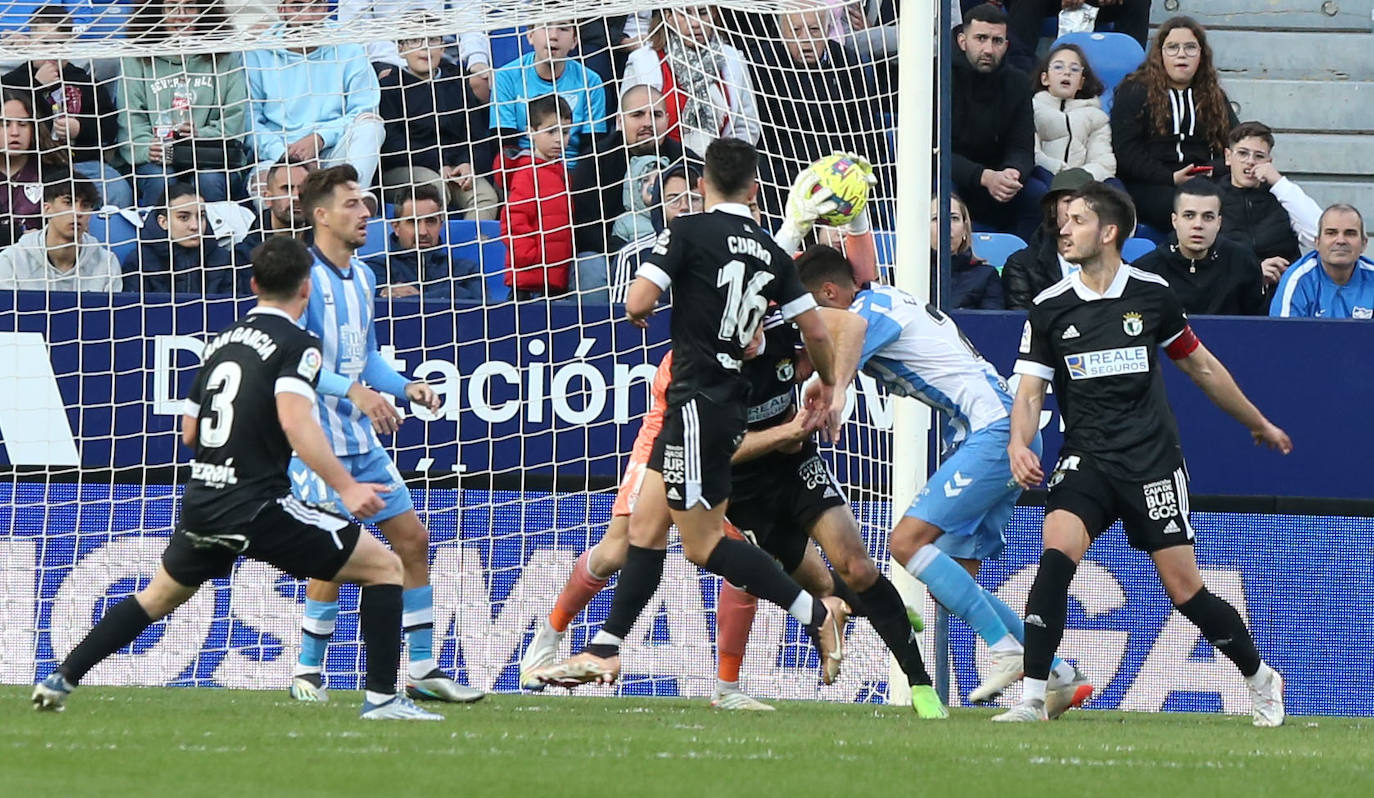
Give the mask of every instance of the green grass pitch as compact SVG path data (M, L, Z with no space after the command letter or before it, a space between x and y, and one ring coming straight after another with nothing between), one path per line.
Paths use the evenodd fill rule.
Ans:
M444 707L444 723L362 722L356 717L360 693L335 693L329 705L292 704L284 692L268 693L205 689L94 688L80 688L63 714L33 712L26 688L0 687L0 792L7 796L378 796L671 796L772 798L957 795L1076 796L1179 798L1190 796L1374 795L1374 720L1299 716L1281 729L1254 729L1248 717L1075 711L1056 723L1006 726L991 723L991 710L955 710L948 722L919 721L904 707L783 702L774 713L737 714L714 711L702 700L569 698L565 696L492 696L471 707Z

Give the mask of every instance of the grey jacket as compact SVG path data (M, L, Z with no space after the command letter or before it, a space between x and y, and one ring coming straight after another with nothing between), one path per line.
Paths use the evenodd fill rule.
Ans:
M68 272L59 272L48 259L45 241L46 227L25 234L16 243L0 252L0 290L82 291L93 292L119 292L122 286L122 274L120 265L112 252L100 244L97 239L88 233L81 233L75 269Z

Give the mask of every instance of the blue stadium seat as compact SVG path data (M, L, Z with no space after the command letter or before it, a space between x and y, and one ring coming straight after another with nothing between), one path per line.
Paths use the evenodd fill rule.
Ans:
M17 2L13 0L0 0L0 31L5 33L23 30L34 11L43 6L44 2Z
M488 36L490 42L492 57L492 68L499 68L519 58L530 50L523 28L506 28L491 31Z
M895 263L896 243L896 233L892 231L875 230L873 234L879 264L890 266Z
M1145 59L1144 50L1136 40L1125 34L1112 32L1069 33L1054 42L1050 50L1062 44L1075 44L1084 50L1093 69L1106 88L1100 100L1104 111L1110 112L1114 90L1125 76L1136 69Z
M132 8L132 4L114 0L80 0L73 2L69 1L65 4L70 8L73 26L79 33L79 38L94 39L123 38L123 29L129 18Z
M1142 222L1138 222L1134 238L1148 240L1156 244L1164 243L1168 238L1168 233L1160 231Z
M1141 237L1133 237L1124 242L1122 249L1122 256L1125 261L1132 262L1141 257L1155 250L1157 246L1154 242L1147 238Z
M88 232L102 244L111 250L121 264L138 245L138 229L123 216L117 213L106 216L99 213L93 213L89 221Z
M368 220L366 241L356 254L360 259L365 259L375 254L386 251L387 245L387 240L390 230L388 221L379 215Z
M450 247L454 258L463 258L480 263L486 286L487 303L504 302L510 295L510 288L504 284L507 249L500 232L500 222L495 220L475 222L461 219L449 219L445 232L445 240Z
M1000 271L1009 256L1027 246L1025 242L1014 234L989 232L976 232L973 236L972 246L976 256L986 261Z

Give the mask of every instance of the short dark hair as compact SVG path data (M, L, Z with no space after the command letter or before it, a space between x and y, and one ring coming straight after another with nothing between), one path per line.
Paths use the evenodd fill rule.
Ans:
M1079 45L1068 43L1052 47L1031 76L1032 94L1046 89L1041 82L1042 77L1048 72L1051 61L1056 53L1063 51L1071 51L1076 55L1082 66L1082 75L1083 81L1078 92L1074 95L1074 99L1088 99L1100 97L1105 92L1105 86L1093 70L1085 52Z
M300 166L310 171L305 161L291 157L289 154L284 154L278 159L268 168L266 178L269 183L281 169Z
M75 206L84 203L88 207L93 209L98 208L102 205L101 195L93 183L83 177L65 174L45 184L43 191L43 202L50 203L62 198L68 198Z
M572 118L572 109L566 99L555 94L548 94L536 98L530 101L527 106L527 115L529 128L537 130L549 119L554 118L560 120Z
M970 22L982 22L995 25L1008 25L1008 18L1005 12L999 7L991 3L983 3L964 13L962 17L962 24L965 28Z
M1264 141L1271 150L1276 145L1272 129L1263 123L1256 121L1246 121L1239 124L1231 130L1228 136L1228 146L1233 147L1242 140L1246 138L1258 138Z
M1365 230L1365 226L1362 213L1357 208L1350 204L1346 203L1336 203L1325 208L1319 218L1318 231L1319 236L1326 216L1333 212L1343 212L1354 213L1360 221L1360 228L1362 235Z
M408 201L413 203L412 208L420 202L426 200L433 201L442 211L445 207L445 202L438 188L429 182L408 186L401 186L394 190L392 201L395 209L395 214L398 218L403 216L402 209Z
M193 183L185 181L177 181L168 186L163 207L164 212L169 207L172 201L187 196L195 196L199 197L200 193L197 186Z
M795 261L797 272L804 286L811 290L819 289L825 282L841 283L854 281L853 267L843 253L830 246L817 244L807 248Z
M1220 204L1222 196L1220 188L1216 182L1200 177L1194 177L1187 180L1176 189L1172 207L1177 208L1179 200L1184 196L1209 197L1216 197Z
M300 188L300 200L306 216L313 221L313 211L331 198L335 188L350 182L358 182L358 171L351 165L345 163L311 172Z
M295 295L303 281L309 279L313 259L309 251L303 243L291 236L271 236L252 251L252 278L256 281L259 297L272 300L286 300Z
M73 30L70 11L66 6L59 4L48 4L38 8L32 13L27 22L30 28L35 25L50 25L59 32L65 34L70 34Z
M751 144L738 138L717 138L709 144L705 152L704 177L717 190L727 196L735 196L743 192L757 177L759 156L757 149Z
M1118 252L1124 242L1133 235L1136 228L1136 210L1130 197L1122 191L1100 182L1092 182L1073 194L1075 199L1081 199L1098 216L1100 225L1116 225L1118 232L1115 241Z

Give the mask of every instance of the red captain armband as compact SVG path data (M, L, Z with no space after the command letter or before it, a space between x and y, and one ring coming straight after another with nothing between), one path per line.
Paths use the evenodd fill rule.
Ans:
M1185 325L1184 329L1176 336L1172 342L1165 347L1166 354L1173 360L1178 360L1188 357L1201 345L1200 341L1189 325Z

